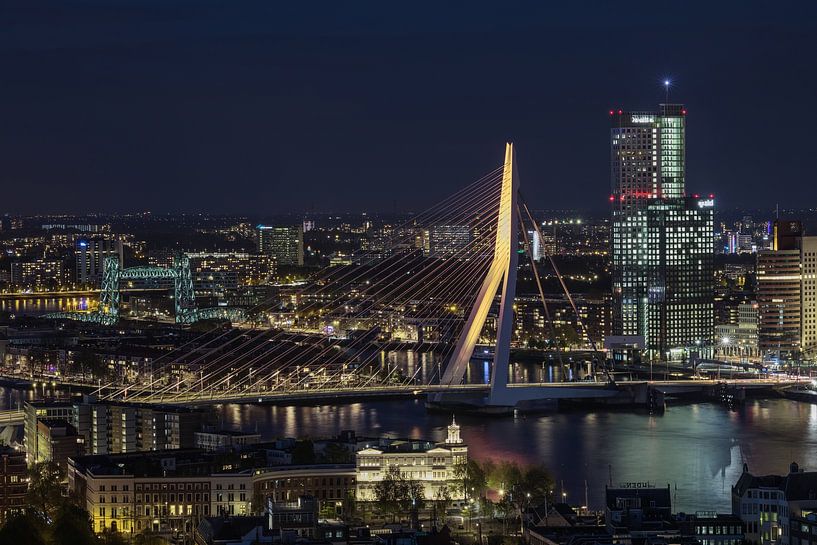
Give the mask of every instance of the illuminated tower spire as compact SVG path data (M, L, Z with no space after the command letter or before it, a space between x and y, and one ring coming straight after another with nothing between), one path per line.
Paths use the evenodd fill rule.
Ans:
M463 442L460 435L460 426L456 424L455 418L452 414L452 423L447 427L448 432L446 442L446 444L458 444Z

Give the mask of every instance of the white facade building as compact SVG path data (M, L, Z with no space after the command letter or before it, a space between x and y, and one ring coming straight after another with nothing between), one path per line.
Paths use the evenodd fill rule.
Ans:
M358 451L356 455L357 489L357 500L372 501L376 499L374 491L376 484L384 479L392 467L398 467L403 478L421 482L424 498L431 501L446 487L452 499L462 499L464 493L456 486L455 471L456 466L467 461L467 448L460 436L460 428L452 418L452 424L448 426L448 434L445 442L439 443L409 440L405 441L396 440L387 446L369 447Z

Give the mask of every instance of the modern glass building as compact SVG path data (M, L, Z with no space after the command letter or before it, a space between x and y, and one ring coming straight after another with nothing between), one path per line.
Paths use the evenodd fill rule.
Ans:
M294 266L292 265L302 266L304 261L303 228L301 224L293 226L274 226L260 225L256 226L258 253L274 257L278 265Z
M685 189L685 131L686 111L682 105L662 104L658 112L639 112L611 111L611 176L613 291L613 335L643 336L649 357L661 359L679 359L694 351L705 356L712 353L714 332L714 197L687 196Z

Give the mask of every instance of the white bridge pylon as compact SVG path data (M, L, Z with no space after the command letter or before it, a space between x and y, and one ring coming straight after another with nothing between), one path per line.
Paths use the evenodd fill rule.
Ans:
M473 306L441 380L442 385L458 385L462 382L496 295L501 286L501 296L497 326L497 339L491 377L491 385L488 403L492 405L501 405L514 402L509 399L507 388L511 337L513 329L513 305L515 297L518 255L517 208L517 196L519 183L513 142L506 144L504 167L501 187L493 261L483 281ZM439 401L443 394L435 394L435 400Z

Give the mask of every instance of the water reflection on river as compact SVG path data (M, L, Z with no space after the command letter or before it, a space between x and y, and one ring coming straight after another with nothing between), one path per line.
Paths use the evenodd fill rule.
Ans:
M739 476L745 461L754 473L785 473L794 460L807 469L817 469L817 406L781 399L751 400L734 412L717 404L703 403L671 405L663 415L652 415L631 411L579 410L516 418L459 417L463 437L469 445L471 455L480 459L507 459L544 464L563 482L571 500L582 504L584 500L584 480L588 481L591 507L601 507L605 485L612 475L613 482L646 481L673 487L676 509L689 512L700 510L730 511L730 488ZM216 405L215 410L226 428L260 431L266 439L283 436L329 437L348 429L367 435L390 435L443 440L450 415L426 413L423 397L411 399L317 406ZM512 381L521 382L580 380L588 371L587 363L568 361L565 365L553 364L546 358L512 364ZM379 353L381 366L399 366L406 375L426 380L440 373L435 354L401 353ZM32 389L14 390L0 388L0 408L15 408L25 399L36 397ZM468 382L489 382L490 363L474 359L468 369Z
M513 383L548 382L560 382L582 380L591 373L591 366L588 362L572 356L564 355L561 365L556 356L550 355L521 359L512 355L512 364L508 380ZM440 356L435 352L389 351L362 357L366 361L372 361L387 371L398 366L406 377L413 377L417 383L438 383L440 374L444 369L440 363ZM490 383L491 367L490 355L486 355L486 359L474 358L468 365L464 380L467 383L481 383L486 384Z
M76 311L83 311L91 309L96 303L96 297L44 296L37 296L33 295L30 297L4 297L0 296L0 312L7 312L19 315L25 315L34 316L53 312Z
M733 412L717 404L693 404L672 406L662 415L617 411L575 411L516 418L483 418L462 416L457 419L472 456L544 464L563 482L571 500L583 503L585 478L589 486L589 498L592 506L601 508L605 486L612 472L613 482L649 481L662 486L671 485L676 499L676 509L688 512L699 510L730 511L730 488L739 477L744 461L756 473L786 472L791 461L798 461L802 467L817 469L817 406L780 399L749 400L743 408ZM426 413L422 398L412 400L382 401L316 407L230 405L217 407L224 425L232 429L259 430L265 437L300 436L326 437L348 429L371 435L391 435L443 439L451 416Z

